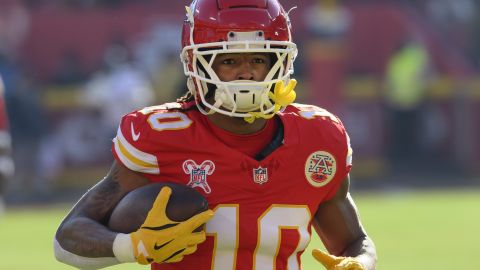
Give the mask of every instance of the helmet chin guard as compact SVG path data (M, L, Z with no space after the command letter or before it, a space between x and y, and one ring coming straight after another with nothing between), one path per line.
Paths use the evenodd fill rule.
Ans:
M269 85L261 85L248 80L238 80L236 81L232 81L230 85L224 84L215 90L215 103L214 107L218 107L220 106L230 111L237 111L241 113L246 112L256 111L261 108L270 107L273 105L269 100L268 93L270 89Z
M251 117L253 112L257 115L268 115L276 112L275 103L270 99L269 94L277 83L282 82L287 85L293 72L293 63L297 53L297 46L291 41L290 24L288 16L277 0L263 0L250 7L240 7L227 1L218 0L223 8L220 10L216 0L198 0L193 2L191 7L187 9L187 17L183 30L183 49L181 55L185 74L188 78L188 87L195 100L200 111L205 114L218 113L233 117ZM212 67L215 58L220 54L229 53L266 53L273 56L272 66L263 81L237 80L227 82L221 81ZM232 7L228 7L231 3ZM227 22L224 26L223 22Z

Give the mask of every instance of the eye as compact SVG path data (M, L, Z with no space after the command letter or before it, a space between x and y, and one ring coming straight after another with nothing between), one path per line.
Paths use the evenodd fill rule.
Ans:
M253 57L252 62L256 64L261 64L265 63L265 59L258 57L254 58Z
M222 60L222 64L226 65L230 65L235 64L235 60L232 58L227 58Z
M253 54L250 61L251 61L252 64L263 64L261 65L269 64L270 62L269 56L266 54Z

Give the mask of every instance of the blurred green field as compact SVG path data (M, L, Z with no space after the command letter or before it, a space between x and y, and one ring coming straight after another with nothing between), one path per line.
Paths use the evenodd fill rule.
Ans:
M479 245L480 241L480 190L475 190L461 190L389 193L368 193L354 194L364 225L376 243L379 257L378 270L461 270L480 269ZM61 270L74 269L54 261L52 249L52 239L57 226L67 211L68 206L57 206L49 208L9 209L6 215L0 218L0 269L5 270ZM320 242L316 236L303 256L303 270L323 269L310 257L310 250L314 247L322 247ZM113 270L144 269L148 268L130 264L106 268Z

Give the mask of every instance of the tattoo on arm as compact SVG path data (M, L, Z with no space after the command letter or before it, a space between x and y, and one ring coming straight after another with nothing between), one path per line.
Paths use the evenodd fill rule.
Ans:
M120 201L123 196L138 185L142 185L143 181L138 181L138 175L133 177L124 173L126 169L114 164L106 177L84 194L71 211L62 223L57 231L56 237L62 247L66 250L78 255L92 258L99 257L113 257L112 245L117 232L110 231L106 226L109 218L116 204ZM137 181L131 184L130 181Z

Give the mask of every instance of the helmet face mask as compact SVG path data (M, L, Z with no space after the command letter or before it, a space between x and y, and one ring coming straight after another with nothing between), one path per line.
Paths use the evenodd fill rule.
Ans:
M195 98L199 110L206 114L215 112L234 117L248 117L250 112L257 112L268 114L274 111L274 105L268 94L276 83L282 81L287 84L293 71L293 62L297 53L296 45L291 41L290 26L288 16L276 0L258 1L249 1L258 3L257 7L235 7L234 2L243 3L239 1L231 1L219 0L218 6L216 0L198 0L193 2L191 7L187 9L187 17L183 30L183 50L181 56L185 74L188 78L188 89ZM240 80L228 81L222 81L212 67L217 56L221 54L232 54L235 53L259 53L271 55L272 63L270 69L263 81ZM222 24L226 17L231 23ZM200 15L210 16L206 19ZM267 3L267 7L261 5ZM214 93L208 93L213 89ZM224 8L229 5L233 7ZM223 11L219 6L224 7Z

